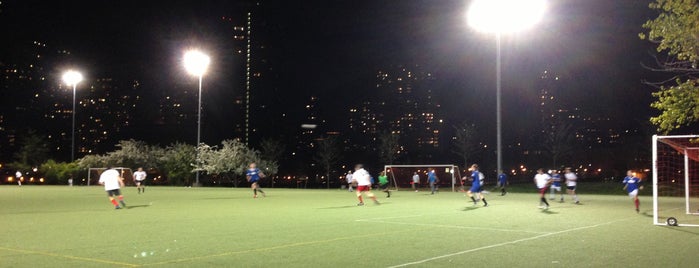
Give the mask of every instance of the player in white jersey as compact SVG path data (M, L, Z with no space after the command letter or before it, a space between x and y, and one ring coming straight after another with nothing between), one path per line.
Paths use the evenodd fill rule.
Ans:
M378 205L379 203L374 195L371 191L371 177L369 173L365 170L361 164L357 164L355 167L355 171L352 175L352 178L357 184L356 194L359 201L358 206L364 206L363 198L362 194L365 193L370 198L374 201L374 203Z
M125 209L126 205L123 196L120 191L120 188L124 186L123 179L121 175L116 169L109 168L100 175L99 184L104 185L105 189L107 193L111 203L115 206L115 209L121 209L115 198L119 198L119 202Z
M134 172L133 176L135 185L136 184L138 191L139 195L141 192L145 193L145 180L147 176L146 172L144 171L142 167L139 167L136 172Z
M539 208L547 209L549 208L549 204L546 199L545 195L548 188L551 183L551 177L540 168L540 169L537 170L537 173L534 178L534 181L537 187L540 198L540 204Z
M575 174L569 166L565 170L565 181L567 189L567 194L573 196L573 201L574 199L575 204L579 204L579 200L577 194L576 195L577 182L578 178L576 174Z
M350 170L346 175L346 180L348 184L348 191L351 192L353 191L353 187L354 181L352 177L352 171Z

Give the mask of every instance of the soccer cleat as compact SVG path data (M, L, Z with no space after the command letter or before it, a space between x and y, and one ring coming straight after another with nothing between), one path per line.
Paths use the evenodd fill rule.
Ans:
M115 209L121 209L121 207L120 206L116 206Z
M253 198L257 198L257 197L256 193L253 197Z
M548 205L544 207L544 210L548 210L549 208L549 206Z
M488 207L490 205L488 204L484 204L483 207Z
M119 201L120 203L124 208L127 207L124 201Z
M376 200L374 202L375 205L380 205L380 202Z
M266 193L262 192L262 197L266 197Z
M364 204L365 203L361 202L356 205L358 206L364 206Z
M545 206L539 205L538 208L541 209L545 208Z
M637 213L640 213L640 210L637 208L635 209Z
M579 201L575 201L575 204L579 205L581 203Z

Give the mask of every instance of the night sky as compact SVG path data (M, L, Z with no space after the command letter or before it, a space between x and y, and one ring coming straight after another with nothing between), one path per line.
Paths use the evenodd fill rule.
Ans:
M344 123L331 116L371 95L376 71L387 66L402 64L421 64L437 76L436 90L446 97L442 107L451 121L459 121L465 113L489 129L494 119L494 38L468 28L464 17L469 1L424 0L394 1L363 1L263 1L265 21L270 24L272 47L280 57L277 62L280 88L278 95L289 103L277 108L284 111L312 94L320 97L325 116L331 124ZM73 51L77 59L72 64L86 71L86 76L110 75L142 80L145 90L181 90L195 85L195 81L184 73L180 62L183 49L194 46L209 50L214 62L204 80L208 98L214 99L232 81L225 69L228 52L221 42L230 35L220 31L219 17L232 15L242 6L234 1L96 1L10 1L2 1L0 19L3 54L12 53L10 44L26 40L45 40L48 44ZM638 38L642 23L655 16L643 0L551 0L546 18L534 28L503 39L503 81L504 121L508 128L522 129L527 127L519 117L534 111L525 106L536 97L536 79L542 70L549 69L560 74L571 97L599 112L618 116L619 124L635 124L646 121L654 113L649 107L651 89L640 82L645 79L653 79L653 74L641 67L641 62L652 62L653 45ZM223 105L210 100L210 106Z

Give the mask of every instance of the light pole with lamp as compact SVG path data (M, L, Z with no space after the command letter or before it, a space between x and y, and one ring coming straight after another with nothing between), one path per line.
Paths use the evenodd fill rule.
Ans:
M198 76L199 80L198 95L198 104L197 127L197 141L196 143L197 149L201 142L201 131L202 89L202 81L203 75L206 71L210 62L209 56L197 50L189 50L184 55L183 61L186 71L192 75ZM195 186L199 186L199 172L197 169L195 181ZM197 152L196 160L198 164L200 160L198 150Z
M73 92L73 97L72 120L72 125L71 146L71 162L75 160L75 135L76 113L76 88L77 84L83 80L83 76L80 72L72 70L68 70L70 71L65 72L63 76L63 80L67 85L72 86Z
M501 39L502 34L514 33L529 28L538 22L544 15L546 8L546 0L473 0L468 11L467 18L469 26L479 31L489 33L495 34L496 42L496 118L497 132L496 136L497 140L497 170L498 174L503 171L502 164L502 125L501 114L502 110L501 103Z

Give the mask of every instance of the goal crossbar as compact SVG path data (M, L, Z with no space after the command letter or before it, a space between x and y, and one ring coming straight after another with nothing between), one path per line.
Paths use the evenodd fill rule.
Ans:
M391 173L391 180L393 181L394 187L393 187L397 192L398 188L398 183L395 176L395 173L390 171L393 168L447 168L450 170L452 191L456 191L456 178L461 178L460 171L458 165L448 164L429 164L425 165L384 165L384 172L387 174Z

